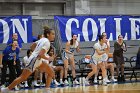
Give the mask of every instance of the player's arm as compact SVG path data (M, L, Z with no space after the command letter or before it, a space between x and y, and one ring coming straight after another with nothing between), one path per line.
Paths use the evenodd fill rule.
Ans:
M125 53L127 51L127 47L125 42L123 42L123 48L122 48Z
M96 52L100 55L101 55L107 52L103 51L100 51L99 49L95 49Z
M34 42L30 47L33 52L34 50L37 45L38 44Z
M76 49L76 52L80 52L79 42L78 45Z
M104 49L105 53L109 54L107 53L109 53L109 49L107 48Z
M68 42L66 43L65 52L71 54L73 53L69 51L70 47L70 42Z
M55 57L54 55L50 57L51 56L46 56L45 54L47 50L46 50L42 48L40 52L39 53L38 58L42 58L46 60L53 61Z
M106 48L109 53L110 49L110 43L111 42L107 41L106 46L108 47Z
M106 42L104 51L108 54L110 50L110 44L107 44Z

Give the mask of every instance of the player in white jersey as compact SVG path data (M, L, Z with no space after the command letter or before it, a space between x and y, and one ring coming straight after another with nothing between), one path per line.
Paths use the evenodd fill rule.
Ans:
M26 55L23 59L23 63L24 69L28 64L28 60L31 54L32 54L32 50L30 49L28 49L27 52L27 57ZM25 82L24 86L27 87L29 87L27 81L23 81ZM21 83L20 86L22 87Z
M28 60L31 54L32 54L32 50L30 49L28 49L27 52L27 57L26 55L23 59L23 64L25 68L29 63L28 64L29 61ZM33 86L39 86L41 85L37 84L37 78L39 71L36 69L34 72L34 77ZM28 84L26 80L24 85L26 86L24 87L28 87ZM20 83L21 87L23 86L21 85Z
M110 69L111 75L111 81L113 82L117 81L114 79L114 65L113 64L108 62L109 56L107 56L111 54L104 53L102 57L102 61L106 63L105 64L106 69ZM105 43L107 47L108 51L111 51L110 50L110 43L108 39L107 40L107 35L104 31L102 34L102 36L104 36L106 38ZM96 74L95 73L94 83L97 83L97 79L98 73L100 69L101 68L98 68ZM107 77L106 82L110 82ZM108 53L109 53L110 52L108 52Z
M56 59L54 60L49 62L49 64L55 72L59 72L60 74L60 83L58 83L55 77L55 75L53 79L56 86L57 85L63 84L63 83L64 70L63 66L56 66L54 65L56 61ZM49 56L51 56L55 55L54 49L55 48L51 47L49 52Z
M73 83L74 84L79 84L79 83L76 79L75 69L74 54L75 49L77 52L80 52L79 46L79 42L77 40L77 35L72 35L72 39L66 43L66 46L62 56L62 58L64 62L64 69L65 73L64 71L65 75L64 73L65 77L64 75L65 81L64 82L67 86L69 84L67 80L69 80L67 78L68 66L69 62L68 62L70 59L70 64L72 69Z
M33 43L33 46L32 44L31 48L33 51L33 52L29 58L28 62L29 60L29 62L25 69L23 71L21 75L11 83L8 87L4 88L1 89L1 92L4 93L9 93L9 90L13 89L15 86L21 82L26 80L35 70L35 69L39 69L40 71L45 72L47 76L46 83L46 89L45 93L51 93L50 89L50 85L51 81L54 76L54 73L50 66L46 63L41 61L43 60L42 59L48 60L51 61L54 59L54 56L50 57L45 55L48 51L50 47L50 41L53 41L55 37L55 35L54 30L51 29L47 27L44 27L44 38L40 39L37 43Z
M107 38L101 35L99 37L99 42L95 43L94 47L95 51L95 52L92 58L93 58L94 63L97 64L97 68L101 68L102 72L103 80L103 85L107 85L106 78L106 71L105 64L103 60L103 56L104 54L108 54L109 52L109 51L106 44L105 45L106 39Z

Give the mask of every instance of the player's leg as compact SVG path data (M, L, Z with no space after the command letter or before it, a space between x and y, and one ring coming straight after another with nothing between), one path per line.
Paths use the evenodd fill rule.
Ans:
M65 59L64 62L64 82L67 86L69 84L68 81L67 75L68 73L68 65L69 67L68 63L68 59Z
M56 71L59 71L60 73L60 84L63 84L63 80L62 82L64 74L64 68L61 66L57 66L53 69Z
M86 84L88 85L90 83L88 81L90 77L92 77L97 71L97 65L96 65L93 63L89 64L88 63L88 67L92 68L92 71L90 72L86 78L85 83Z
M54 77L54 71L53 70L47 63L43 62L42 63L38 68L42 71L46 73L45 75L47 75L46 78L47 76L46 81L46 88L49 88L53 77Z
M72 70L73 82L73 84L79 84L79 83L76 79L76 73L75 69L76 69L74 60L74 56L73 55L70 59L70 63Z
M28 78L32 73L30 70L26 69L24 69L21 75L12 82L8 87L9 90L13 89L16 85L20 84L20 83Z
M106 79L107 77L107 73L104 62L102 62L97 65L101 68L103 79L103 85L107 85Z

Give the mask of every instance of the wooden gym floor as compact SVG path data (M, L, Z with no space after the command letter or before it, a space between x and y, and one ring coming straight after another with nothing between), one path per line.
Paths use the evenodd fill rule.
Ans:
M118 83L113 84L109 84L106 86L100 85L84 86L78 86L78 85L73 87L65 86L66 87L61 87L51 88L52 92L55 93L140 93L140 82L134 82L136 83L131 83L117 84ZM9 93L44 93L43 90L44 92L45 88L37 88L35 89L27 89L23 90L23 89L19 91L12 91Z

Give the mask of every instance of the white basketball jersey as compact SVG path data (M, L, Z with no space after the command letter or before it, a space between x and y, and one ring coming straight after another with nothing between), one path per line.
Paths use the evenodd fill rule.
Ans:
M72 45L70 45L70 50L68 51L73 52L74 52L74 51L78 46L79 44L77 40L76 43Z
M44 54L48 54L47 53L50 48L50 41L46 38L42 38L35 43L37 44L35 49L32 54L33 56L37 57L39 53L41 50L41 49L45 49L46 51L47 52Z
M23 59L23 61L26 67L29 63L28 60L29 59L28 56L25 56Z
M103 44L102 47L98 41L94 46L94 49L97 49L101 51L104 51L105 48L107 48L107 46L104 42ZM103 61L103 58L102 57L105 53L101 55L99 55L95 50L94 56L93 54L93 59L95 59L97 61Z

